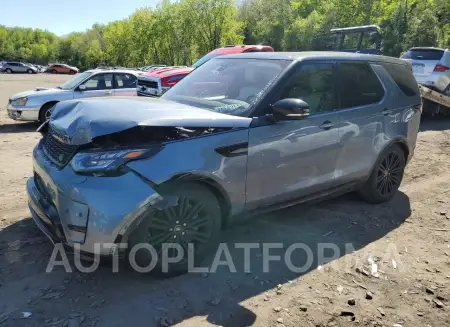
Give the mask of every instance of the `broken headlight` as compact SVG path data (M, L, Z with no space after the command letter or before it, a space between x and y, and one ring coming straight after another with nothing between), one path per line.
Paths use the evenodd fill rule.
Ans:
M71 166L75 172L83 174L93 174L104 175L109 173L116 172L125 164L130 161L142 159L151 157L162 149L162 147L152 147L154 148L140 149L128 149L104 151L100 151L80 152L75 155L71 161Z

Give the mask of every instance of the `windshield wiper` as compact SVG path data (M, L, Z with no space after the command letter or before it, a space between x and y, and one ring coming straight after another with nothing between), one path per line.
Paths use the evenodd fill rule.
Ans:
M60 86L55 87L58 89L62 89L62 87Z

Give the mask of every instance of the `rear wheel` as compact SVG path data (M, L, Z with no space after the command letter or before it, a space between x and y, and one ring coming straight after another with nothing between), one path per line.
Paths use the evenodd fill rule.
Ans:
M150 252L146 249L141 249L136 252L135 259L139 267L148 267L153 260L157 259L156 267L152 272L169 274L169 275L185 273L188 269L188 256L193 256L193 262L197 264L204 259L211 249L213 249L221 226L221 212L218 200L209 189L199 184L185 184L171 187L164 193L164 197L176 199L176 203L169 207L149 213L131 234L129 240L129 249L132 250L134 246L141 244L149 244L156 250L157 258L153 258ZM163 257L163 248L164 244L175 244L180 249L183 256L179 262L167 265L168 270L164 272ZM178 253L177 248L166 249L167 257L174 258Z
M373 203L381 203L390 200L396 193L401 183L403 177L406 161L404 153L399 145L393 145L383 151L379 157L375 165L371 175L359 192L362 198L368 202Z
M11 74L12 72L12 70L8 68L9 69L7 69L4 71L8 74Z
M56 74L58 72L54 69L53 68L50 72L53 74Z

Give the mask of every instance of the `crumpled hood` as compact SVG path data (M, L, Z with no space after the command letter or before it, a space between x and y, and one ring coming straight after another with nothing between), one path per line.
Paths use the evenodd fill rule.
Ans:
M155 98L125 97L118 98L102 98L64 101L57 103L52 112L50 126L58 132L63 134L69 138L68 142L79 145L90 143L93 138L126 130L136 126L165 126L193 128L198 127L248 128L252 120L251 118L239 117L210 111Z
M29 96L46 94L58 92L68 92L65 90L54 88L43 88L39 87L34 90L26 91L18 93L10 97L11 100L15 100L22 97L29 97Z

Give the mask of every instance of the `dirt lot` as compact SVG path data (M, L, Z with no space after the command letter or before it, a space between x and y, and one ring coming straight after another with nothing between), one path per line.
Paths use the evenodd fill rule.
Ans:
M400 191L390 203L376 206L363 203L352 194L315 205L294 207L235 227L224 232L222 241L228 243L238 273L230 273L226 267L213 274L191 274L169 279L158 279L121 267L119 273L111 273L111 265L103 265L93 273L66 272L58 266L50 274L45 271L53 247L34 225L29 217L25 194L25 181L32 173L31 152L40 136L35 132L36 124L14 122L6 117L5 109L8 97L17 92L41 86L56 86L70 77L45 75L0 75L0 326L99 326L104 327L127 326L208 326L215 325L233 327L252 326L450 326L450 199L450 119L435 119L422 124L415 156L409 165ZM251 273L244 273L243 250L234 249L234 242L283 243L285 249L271 250L273 254L284 254L290 244L302 241L312 249L314 260L311 269L302 273L293 273L282 262L271 262L269 273L264 273L260 248L251 252ZM321 260L319 243L332 243L340 252L338 256ZM292 260L299 267L305 262L304 252L297 251ZM369 259L376 263L378 271L373 271Z

